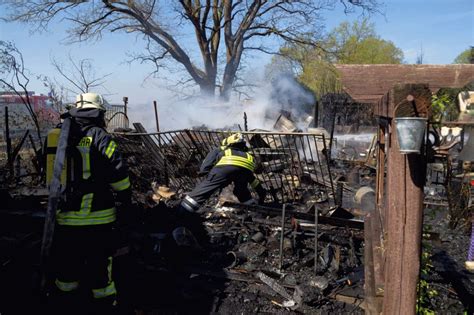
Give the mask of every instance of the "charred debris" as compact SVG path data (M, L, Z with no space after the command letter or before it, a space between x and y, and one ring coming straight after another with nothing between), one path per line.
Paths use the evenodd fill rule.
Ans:
M322 129L308 128L306 132L301 132L288 115L280 114L274 125L276 132L256 131L243 132L258 163L257 176L269 193L264 206L248 206L237 203L229 187L213 198L200 210L204 228L209 240L204 250L191 241L187 249L170 247L166 227L160 228L166 215L173 216L169 209L178 203L183 193L192 189L199 180L196 174L201 160L229 134L225 131L207 130L180 130L148 134L141 124L134 124L135 133L116 133L117 137L130 163L136 203L145 206L146 244L140 249L148 254L143 262L147 267L169 269L170 256L174 256L172 269L177 268L191 275L183 280L184 287L196 285L189 295L208 290L213 302L206 306L207 311L225 313L238 311L246 313L265 312L277 313L350 312L363 312L364 303L363 284L364 280L363 253L364 235L363 208L374 204L373 190L367 187L357 193L360 187L374 185L375 170L366 155L358 160L335 160L330 158L330 135ZM223 281L225 288L213 287Z
M258 163L256 174L269 193L264 206L247 206L237 203L229 187L207 202L201 211L202 221L208 240L204 246L193 242L177 247L170 232L178 225L173 210L183 194L192 189L199 180L197 173L202 158L230 132L213 130L184 130L150 133L139 123L133 124L134 129L116 128L115 136L128 160L133 186L135 210L140 213L140 221L131 231L132 246L123 246L117 253L117 280L122 300L130 309L141 310L145 313L160 310L190 311L189 305L180 305L183 298L198 307L199 312L232 313L236 311L245 313L266 312L277 313L364 312L364 276L363 257L364 237L363 208L373 206L373 191L366 187L357 192L361 186L374 186L375 171L369 143L357 153L359 159L345 159L334 153L346 148L335 143L331 152L332 133L320 128L310 128L311 117L307 116L296 123L289 112L282 111L275 121L274 132L258 130L243 132ZM8 285L2 287L10 296L15 293L25 295L24 288L16 283L15 274L22 273L25 282L33 283L38 270L38 258L47 193L36 177L21 176L9 162L1 172L6 184L1 191L3 203L0 224L2 229L1 276ZM29 156L38 166L41 160L34 148L27 148ZM39 303L35 294L31 293L30 299ZM16 145L21 148L25 139Z

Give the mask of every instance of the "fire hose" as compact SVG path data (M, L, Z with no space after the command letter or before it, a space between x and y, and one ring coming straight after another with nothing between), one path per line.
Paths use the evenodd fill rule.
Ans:
M61 193L61 175L64 165L71 123L71 118L66 118L63 122L60 133L58 143L53 169L53 174L49 189L48 204L45 219L40 257L40 268L41 272L40 283L40 292L43 296L46 292L46 287L48 276L50 257L50 253L53 241L56 213Z

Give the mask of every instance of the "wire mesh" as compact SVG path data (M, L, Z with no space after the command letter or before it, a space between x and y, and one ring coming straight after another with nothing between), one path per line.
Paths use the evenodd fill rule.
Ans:
M107 128L109 131L113 131L116 129L124 129L129 127L129 123L128 118L125 113L125 106L123 105L110 105L105 114L105 118L107 122Z
M267 190L272 201L281 203L306 200L319 196L327 201L328 206L334 205L334 187L327 157L327 151L328 140L321 134L303 133L241 132L249 145L249 152L255 157L256 165L255 174ZM234 132L228 131L193 130L177 130L173 131L150 133L119 133L115 134L124 152L133 155L134 160L142 160L138 164L158 169L159 174L155 181L178 191L190 191L201 179L197 174L202 161L211 150L221 145L221 141Z

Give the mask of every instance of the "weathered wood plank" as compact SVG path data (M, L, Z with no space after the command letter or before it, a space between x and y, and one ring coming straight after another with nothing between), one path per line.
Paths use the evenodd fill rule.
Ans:
M400 154L396 131L393 125L389 137L389 143L387 153L389 164L387 170L387 232L388 238L386 256L384 299L383 314L415 314L415 310L420 259L423 202L423 188L425 175L426 163L424 155L411 154L407 155ZM390 100L389 108L393 108L409 95L424 95L420 90L428 88L421 85L406 85L395 88L390 91Z

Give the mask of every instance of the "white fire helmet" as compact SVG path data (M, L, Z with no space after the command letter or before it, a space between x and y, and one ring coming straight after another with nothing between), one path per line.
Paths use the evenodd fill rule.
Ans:
M106 111L105 101L104 100L100 94L92 93L85 93L76 96L76 107L79 109L98 109L104 111Z

